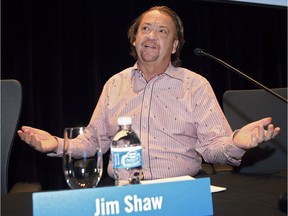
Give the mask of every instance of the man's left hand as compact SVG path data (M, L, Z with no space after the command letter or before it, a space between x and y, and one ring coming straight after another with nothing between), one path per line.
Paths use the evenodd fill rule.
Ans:
M274 127L272 123L272 118L268 117L251 123L246 125L239 130L235 135L233 139L233 144L238 147L245 150L250 149L256 147L261 143L268 140L272 139L279 133L280 129L279 127Z

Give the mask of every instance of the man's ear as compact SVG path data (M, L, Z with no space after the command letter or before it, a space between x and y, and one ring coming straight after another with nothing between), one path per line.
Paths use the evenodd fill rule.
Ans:
M179 41L178 39L176 40L174 40L173 43L173 47L172 54L174 54L177 50L178 45Z

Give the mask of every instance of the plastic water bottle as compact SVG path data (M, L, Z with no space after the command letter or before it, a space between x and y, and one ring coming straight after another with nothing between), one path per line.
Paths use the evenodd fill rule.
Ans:
M115 185L122 185L139 184L142 174L142 148L140 140L137 135L132 128L132 121L131 117L119 117L117 121L119 128L114 137L111 144L112 163L114 174L115 181Z

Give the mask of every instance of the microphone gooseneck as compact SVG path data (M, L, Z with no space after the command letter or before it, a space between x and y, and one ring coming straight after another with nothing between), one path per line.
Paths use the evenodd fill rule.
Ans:
M271 94L275 96L283 101L287 103L287 99L286 99L280 95L271 90L267 87L255 80L250 77L237 69L233 67L227 63L220 59L210 54L205 52L200 48L195 48L194 50L194 54L198 56L205 56L223 65L232 71L236 73L249 81L253 84L265 90Z

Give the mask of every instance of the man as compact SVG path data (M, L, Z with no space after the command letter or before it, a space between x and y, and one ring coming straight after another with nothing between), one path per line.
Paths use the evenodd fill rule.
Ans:
M131 53L137 61L133 67L126 69L110 78L105 85L86 131L82 139L84 144L74 151L75 156L83 148L93 151L93 142L99 142L103 152L107 152L110 147L111 140L118 128L116 119L120 116L131 116L133 120L133 128L139 136L143 147L143 173L145 179L154 179L185 175L195 175L201 170L202 158L207 162L211 163L239 165L246 149L254 148L262 142L272 139L279 133L280 128L272 126L272 118L265 118L247 125L233 133L219 105L209 82L203 77L184 68L179 67L180 63L179 55L184 42L184 32L182 22L176 13L166 6L152 8L142 14L132 25L129 30L129 37L131 45ZM24 126L18 132L20 138L37 150L43 152L55 152L50 155L60 155L63 145L63 139L55 137L44 131ZM109 163L108 170L109 175L113 177L111 163Z

